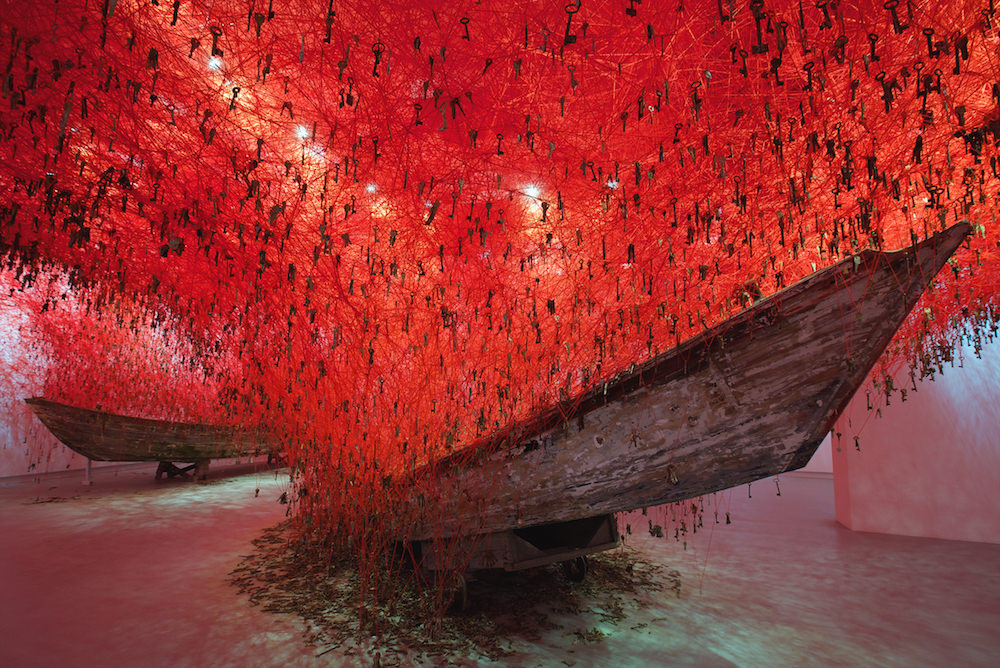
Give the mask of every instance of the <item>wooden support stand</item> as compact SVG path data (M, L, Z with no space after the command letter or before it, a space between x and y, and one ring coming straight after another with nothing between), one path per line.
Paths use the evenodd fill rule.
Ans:
M467 602L466 579L477 571L492 570L516 571L561 562L564 575L571 581L581 582L588 572L587 555L615 548L619 545L620 539L614 514L560 522L473 536L456 542L447 540L440 544L433 540L416 541L413 545L413 554L420 568L427 572L457 570L457 579L453 585L452 611L461 611ZM462 563L455 562L456 557L462 559Z
M155 476L155 480L161 480L164 474L169 478L179 477L188 478L190 477L196 480L203 480L207 478L210 460L202 459L182 467L176 465L172 462L166 461L159 462Z

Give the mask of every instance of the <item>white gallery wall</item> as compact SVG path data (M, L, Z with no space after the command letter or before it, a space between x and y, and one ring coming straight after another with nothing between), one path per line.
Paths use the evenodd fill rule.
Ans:
M952 365L945 362L942 373L936 373L934 379L917 380L915 392L907 368L897 375L895 385L909 390L905 401L893 393L887 406L873 389L871 397L881 414L867 408L866 387L861 388L836 426L832 450L838 521L855 530L984 542L1000 543L1000 342L995 341L984 346L978 359L972 346L961 347Z

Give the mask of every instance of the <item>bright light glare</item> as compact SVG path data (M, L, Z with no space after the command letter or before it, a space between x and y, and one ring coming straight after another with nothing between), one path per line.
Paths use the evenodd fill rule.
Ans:
M606 184L608 188L613 190L618 188L619 182L613 179L609 179Z
M302 125L299 125L296 130L296 134L298 138L304 140L309 136L309 129Z
M538 187L534 185L529 185L524 188L524 194L529 197L534 198L538 198L540 194L540 191Z
M366 187L366 191L369 193L373 193L377 190L377 186L373 183L369 183Z
M222 60L216 56L212 56L208 61L207 65L209 69L213 70L217 70L221 69L222 64Z

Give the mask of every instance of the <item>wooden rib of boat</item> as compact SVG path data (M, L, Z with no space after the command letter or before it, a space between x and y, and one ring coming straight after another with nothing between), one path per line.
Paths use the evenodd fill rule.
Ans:
M270 435L229 426L166 421L126 416L72 406L42 398L36 397L24 399L35 414L57 439L69 448L91 460L110 461L206 462L211 459L242 457L270 453L276 445Z
M541 411L500 433L494 434L424 468L414 476L408 515L416 520L400 533L414 542L427 542L445 537L497 534L539 525L563 525L594 517L687 499L796 469L807 463L933 277L970 232L970 225L962 223L908 248L894 252L865 251L811 275L672 350L651 359L569 401Z

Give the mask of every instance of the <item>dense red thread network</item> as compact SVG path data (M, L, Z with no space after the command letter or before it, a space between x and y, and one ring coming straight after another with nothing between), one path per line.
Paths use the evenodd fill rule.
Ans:
M758 289L765 295L864 248L898 249L966 218L976 229L898 339L898 357L922 357L927 334L946 350L960 337L995 331L998 288L997 142L1000 137L1000 22L991 0L940 2L638 2L290 2L52 1L3 6L0 113L0 246L4 251L2 317L23 342L15 364L45 377L45 394L68 403L137 415L263 425L284 437L297 473L302 517L323 534L351 536L360 551L377 551L395 537L377 535L377 517L397 507L399 475L588 387L739 312Z

